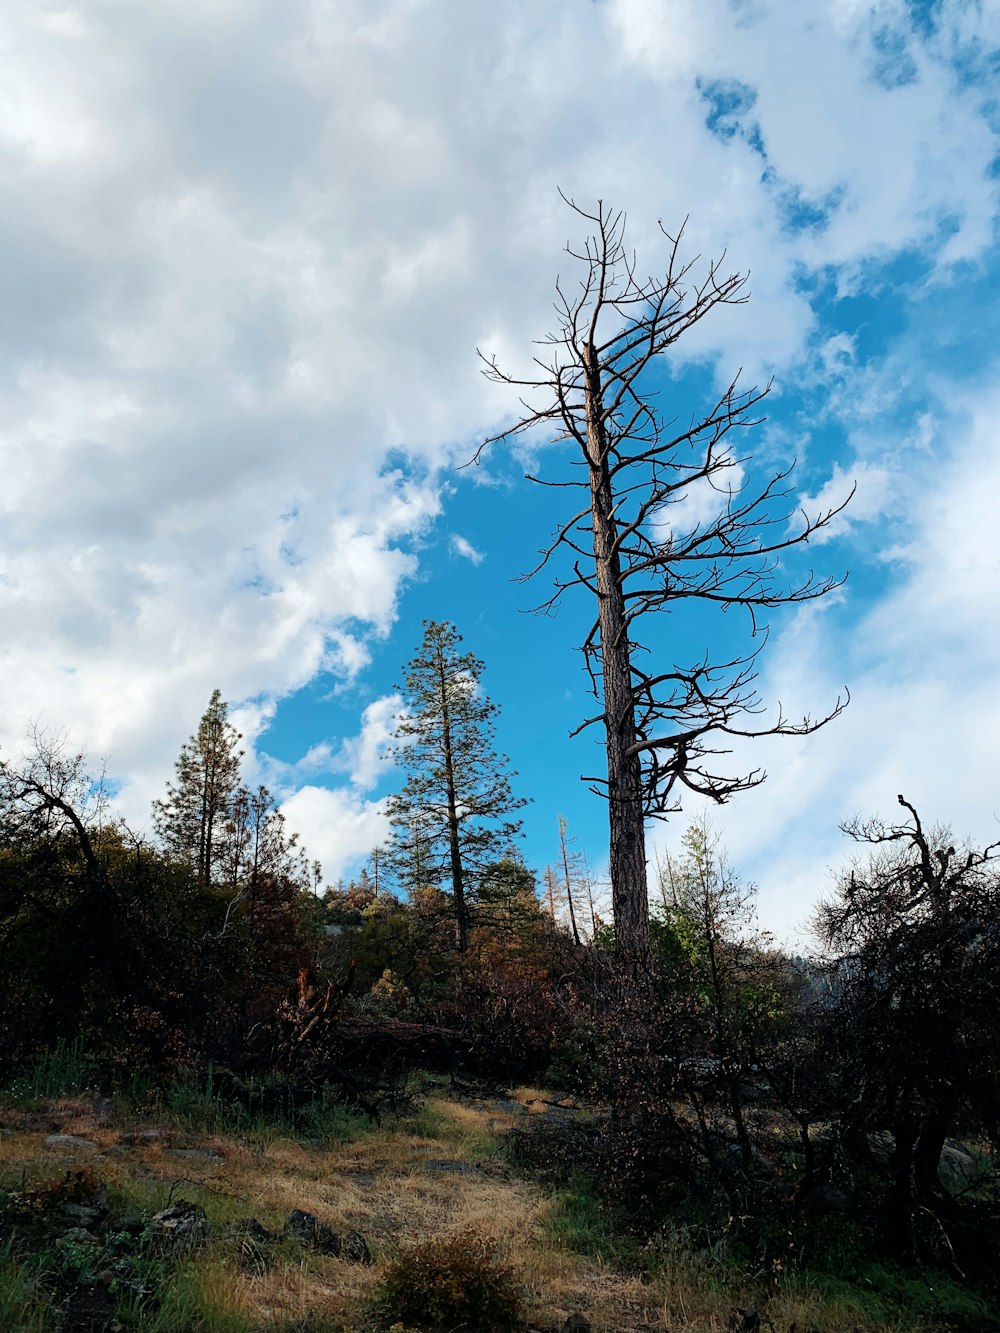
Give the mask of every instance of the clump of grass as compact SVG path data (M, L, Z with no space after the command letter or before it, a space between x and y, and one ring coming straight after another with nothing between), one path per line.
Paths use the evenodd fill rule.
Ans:
M463 1328L472 1332L510 1328L520 1320L522 1292L512 1269L497 1259L492 1241L481 1233L471 1232L431 1239L406 1248L384 1274L379 1290L380 1313L387 1323L424 1330Z
M238 1097L231 1092L211 1065L206 1070L176 1078L161 1094L162 1105L174 1121L193 1131L237 1137L251 1143L268 1143L279 1137L305 1137L326 1144L343 1142L358 1137L370 1127L370 1119L355 1107L345 1104L338 1089L327 1083L322 1084L311 1098L304 1101L280 1076L252 1077L240 1081Z
M593 1177L583 1172L570 1174L564 1186L555 1196L544 1223L546 1233L555 1243L572 1252L592 1257L630 1269L641 1267L645 1251L628 1232L620 1212L598 1194Z
M9 1246L0 1251L0 1328L14 1330L20 1333L43 1333L49 1324L50 1304L27 1265L14 1260Z
M95 1090L96 1074L94 1063L85 1052L82 1041L78 1039L69 1042L59 1039L51 1050L44 1052L13 1077L3 1090L7 1098L17 1107L29 1110L36 1109L39 1103L46 1099L77 1096Z
M234 1298L232 1274L219 1259L210 1258L188 1262L181 1266L166 1280L158 1293L156 1308L152 1310L141 1302L121 1303L118 1312L118 1322L126 1329L142 1330L146 1333L188 1333L195 1329L209 1330L213 1333L253 1333L259 1324L239 1300Z

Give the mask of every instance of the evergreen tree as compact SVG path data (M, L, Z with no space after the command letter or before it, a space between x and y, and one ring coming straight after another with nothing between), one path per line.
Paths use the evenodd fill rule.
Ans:
M168 784L166 797L153 804L154 827L165 849L190 864L202 883L211 883L230 858L228 846L236 796L239 789L240 762L244 752L239 747L240 735L228 720L228 706L216 688L195 735L185 743L175 766L176 781Z
M391 850L402 886L411 891L432 886L449 888L459 950L468 946L471 902L475 899L484 869L502 857L520 831L521 821L511 816L527 802L513 795L507 758L494 750L494 721L500 710L480 692L479 681L485 665L472 654L460 652L461 635L447 622L424 621L424 639L405 674L405 710L397 726L394 756L408 774L403 790L389 801L388 810L393 831Z

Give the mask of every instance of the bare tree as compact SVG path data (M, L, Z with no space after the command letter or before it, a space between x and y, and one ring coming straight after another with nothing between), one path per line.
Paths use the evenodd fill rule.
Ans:
M34 724L29 730L30 753L19 766L0 759L0 836L5 841L45 842L69 833L77 840L88 875L94 884L103 884L104 872L95 849L93 835L100 825L106 803L103 777L95 778L88 770L84 755L70 753L65 732L49 732Z
M1000 1049L996 1018L1000 995L1000 841L981 848L955 843L948 828L924 826L914 805L900 795L896 798L908 817L898 823L856 819L843 826L850 837L871 849L869 857L855 861L841 877L833 896L820 907L816 921L825 945L835 953L837 974L835 1023L842 1064L842 1134L862 1146L869 1131L888 1129L894 1140L888 1163L887 1240L905 1253L919 1249L918 1214L953 1209L937 1173L946 1141L962 1124L982 1130L995 1142L1000 1138Z
M564 889L573 939L575 944L579 947L581 941L578 929L573 892L573 872L576 868L575 863L577 855L569 853L567 835L567 820L560 814L558 821L560 848L560 857L563 870L564 882Z
M718 764L734 737L808 734L842 711L842 700L823 718L791 722L779 708L773 719L753 725L763 706L755 689L757 649L729 660L643 664L644 633L653 617L686 599L746 610L755 637L761 610L822 597L840 582L811 573L790 586L777 579L779 556L827 525L844 504L790 524L789 467L760 484L744 477L745 459L732 450L731 433L760 423L755 410L771 388L741 390L737 376L706 414L681 423L660 411L651 379L658 358L715 308L746 301L746 278L710 262L701 277L679 253L683 228L668 240L666 274L644 279L624 241L626 216L599 203L593 213L566 199L573 212L593 229L582 249L566 248L583 272L575 289L556 283L558 328L544 340L529 377L517 377L480 352L489 379L518 389L526 412L516 424L483 442L485 446L549 426L574 449L579 475L551 480L528 474L531 481L583 491L579 504L556 532L529 578L548 567L557 555L567 557L552 594L537 610L552 613L567 590L582 587L597 604L581 648L600 710L576 728L603 727L608 776L588 778L609 802L611 883L618 955L631 973L643 969L649 954L645 819L677 811L682 788L720 803L764 780L764 772L726 773ZM684 515L683 502L704 493L717 499L716 515L706 521Z

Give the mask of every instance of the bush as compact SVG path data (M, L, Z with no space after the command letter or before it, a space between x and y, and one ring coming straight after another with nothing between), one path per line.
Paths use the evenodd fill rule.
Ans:
M512 1269L495 1261L491 1240L473 1231L464 1235L431 1239L407 1248L389 1268L381 1284L381 1303L386 1320L425 1330L466 1330L470 1332L509 1329L519 1320L521 1294Z

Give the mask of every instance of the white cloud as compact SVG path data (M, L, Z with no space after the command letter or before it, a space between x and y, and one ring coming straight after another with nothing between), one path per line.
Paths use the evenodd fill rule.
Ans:
M332 789L310 785L301 788L283 803L282 810L290 827L300 833L302 843L310 859L321 861L325 883L335 882L375 847L383 843L388 833L388 822L381 802L365 801L354 792L344 788Z
M348 770L352 784L360 791L370 791L385 773L387 765L387 750L393 740L396 724L402 705L401 695L394 694L377 699L365 708L359 735L344 742L338 765Z
M450 541L453 552L459 556L470 561L475 565L479 565L484 558L483 553L475 548L467 539L459 534L452 534Z
M846 508L809 540L815 545L821 545L843 536L852 525L874 522L887 514L898 512L900 496L893 484L898 480L889 469L858 460L846 467L835 462L830 478L814 496L801 496L801 509L812 518L822 515L840 506L851 496Z

